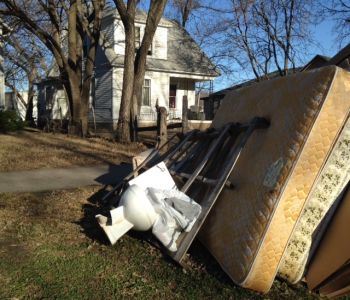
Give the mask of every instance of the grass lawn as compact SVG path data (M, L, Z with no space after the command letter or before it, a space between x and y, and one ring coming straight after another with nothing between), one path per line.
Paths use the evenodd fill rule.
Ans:
M189 260L191 268L185 272L161 254L159 250L148 243L140 234L132 233L125 236L114 246L110 246L94 219L94 215L99 212L99 208L95 203L102 193L97 186L81 189L40 193L0 194L0 299L24 299L43 298L66 299L109 299L113 298L166 299L262 299L318 299L317 295L311 293L301 284L292 288L282 281L275 281L272 289L269 294L263 296L236 286L232 283L208 253L197 242L191 247Z
M147 148L141 144L135 143L126 145L99 138L94 138L82 139L77 137L57 134L38 132L22 131L10 134L0 134L0 172L20 170L27 170L53 167L69 167L75 165L116 164L123 162L129 162L131 157Z

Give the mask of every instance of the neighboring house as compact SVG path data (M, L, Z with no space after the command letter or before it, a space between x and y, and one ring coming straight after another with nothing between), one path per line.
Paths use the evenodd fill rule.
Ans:
M349 71L350 71L350 44L342 49L335 55L332 58L320 55L317 55L310 60L304 67L296 69L296 72L302 72L317 68L323 67L329 65L336 65ZM206 97L202 97L204 104L204 114L206 120L212 120L216 112L220 106L223 99L228 92L244 87L257 83L257 79L253 79L213 93ZM273 72L268 75L269 79L279 77L279 72Z
M205 120L212 120L220 106L223 99L226 95L228 93L234 90L252 85L258 82L259 81L255 78L235 85L218 91L210 94L207 96L201 98L204 104L203 103L204 111L204 116ZM277 71L273 71L275 72L272 72L267 75L268 79L278 78L281 74ZM298 72L302 69L298 68L294 69L296 70L290 70L290 73L293 73ZM264 80L268 80L266 79L261 79Z
M28 93L27 91L19 92L19 95L20 93L22 99L19 99L19 97L15 95L14 91L10 91L5 93L5 106L7 110L15 110L22 120L25 120L26 114L26 108L25 104L28 103ZM34 97L33 102L33 119L36 120L37 118L37 101L36 97Z
M69 107L68 103L63 86L57 76L53 75L59 72L54 68L53 68L49 75L47 79L42 80L36 84L37 86L37 92L36 96L37 102L38 122L39 128L52 120L58 120L60 121L69 119Z
M318 68L324 66L331 58L326 56L318 55L316 55L303 67L301 71L306 71L312 69Z

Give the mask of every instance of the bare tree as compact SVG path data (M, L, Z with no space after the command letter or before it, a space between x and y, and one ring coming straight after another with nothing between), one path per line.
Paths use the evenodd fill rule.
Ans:
M330 1L320 1L321 12L320 13L325 16L336 21L333 29L340 46L347 44L350 40L350 0L332 0Z
M191 16L193 15L194 11L199 10L202 6L202 1L198 0L171 0L170 3L171 7L175 10L175 14L178 15L177 18L179 20L182 27L185 28Z
M117 137L121 142L129 142L131 137L130 130L130 126L135 129L137 125L137 118L142 96L142 89L146 68L146 62L147 54L152 42L156 30L163 13L167 0L151 0L146 22L143 39L139 48L135 51L135 21L137 0L128 0L126 5L123 0L114 0L117 9L124 27L125 33L125 52L124 63L123 88L118 122ZM132 130L134 140L136 130Z
M77 0L3 0L0 6L0 14L5 19L9 18L21 24L29 32L37 37L47 48L52 54L59 69L61 79L64 86L69 101L71 116L71 132L77 134L86 134L88 127L88 109L91 81L93 72L96 53L100 34L101 22L105 0L93 0L89 1ZM83 45L85 37L88 37L89 41L85 54L83 52ZM67 43L62 43L65 38Z
M33 125L33 100L35 93L35 89L34 84L49 74L49 65L51 61L51 57L47 50L34 35L30 34L21 28L17 28L13 25L10 33L0 38L4 46L5 68L5 85L10 88L25 109L25 119ZM25 86L28 90L27 99L24 99L22 94L20 91Z
M289 71L294 71L297 63L298 63L307 44L311 42L310 22L313 21L312 14L312 1L290 0L273 0L269 1L265 0L250 1L240 0L231 0L231 14L227 14L223 20L219 22L218 27L223 37L221 41L227 54L228 59L232 59L245 70L248 64L250 69L254 74L257 80L268 77L272 70L277 70L279 75L283 76L287 75Z

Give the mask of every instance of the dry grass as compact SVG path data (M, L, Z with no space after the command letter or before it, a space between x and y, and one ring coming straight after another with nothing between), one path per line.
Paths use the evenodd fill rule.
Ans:
M101 193L96 186L82 189L38 193L0 194L0 299L125 299L277 299L318 299L317 295L308 292L303 284L292 288L280 281L275 281L272 290L266 295L262 296L234 285L203 247L196 243L191 247L189 261L191 268L184 272L167 258L162 255L160 251L145 241L145 235L130 233L117 242L115 246L110 246L95 220L93 216L101 210L96 204L96 200L100 199Z
M93 138L83 139L76 137L59 134L55 134L39 132L32 132L22 131L11 134L0 134L0 171L6 171L25 170L54 167L68 167L74 165L91 165L104 163L109 164L117 164L121 162L129 162L131 157L145 149L145 146L139 143L127 144L121 144L103 139L99 138Z

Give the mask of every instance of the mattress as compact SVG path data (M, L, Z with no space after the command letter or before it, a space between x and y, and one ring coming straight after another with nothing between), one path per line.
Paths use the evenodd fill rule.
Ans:
M350 187L348 187L343 199L336 211L312 260L311 261L310 265L305 277L308 288L312 290L316 289L335 274L338 271L350 263L350 247L349 230L350 208Z
M314 232L334 202L341 193L350 179L350 120L348 120L340 134L334 147L331 152L310 193L307 198L299 220L298 220L285 251L278 271L280 276L286 279L292 283L296 283L302 279L312 243L313 235Z
M198 235L200 239L235 283L260 292L268 292L276 275L281 259L295 225L310 191L322 168L348 116L350 105L349 93L350 89L350 74L338 68L331 66L272 80L266 81L234 91L226 95L213 121L213 127L218 128L229 122L247 122L255 116L264 117L270 120L271 126L266 130L258 130L253 133L241 154L229 179L236 187L232 190L224 189Z

